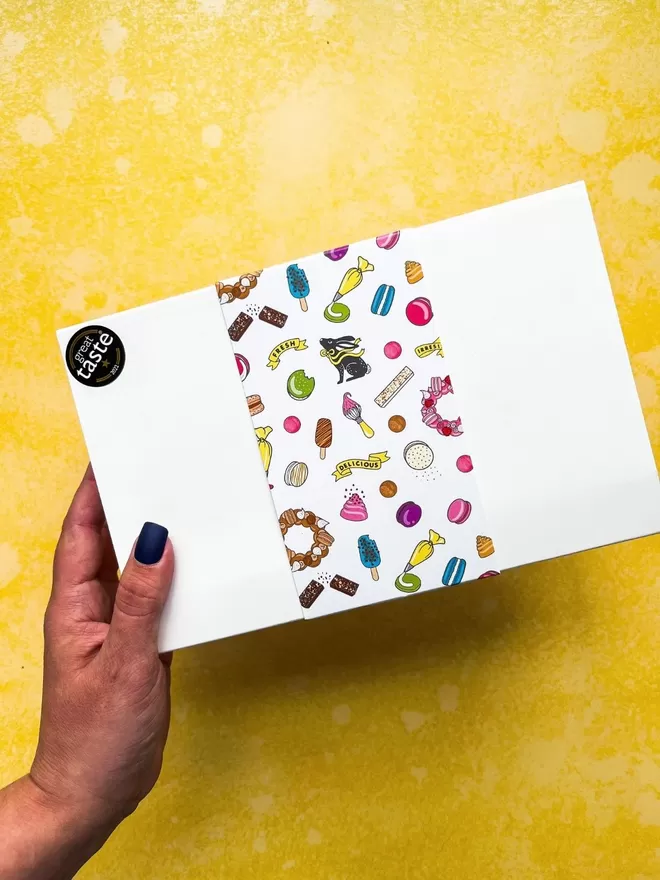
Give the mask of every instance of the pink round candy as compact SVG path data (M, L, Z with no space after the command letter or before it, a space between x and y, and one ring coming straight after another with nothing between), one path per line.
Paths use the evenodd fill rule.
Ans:
M348 245L344 245L328 250L324 251L324 255L328 258L333 261L337 261L341 259L345 256L348 251L349 247Z
M489 570L479 575L479 579L485 578L488 577L497 576L501 573L500 572L493 570Z
M408 501L401 505L397 511L396 515L396 519L398 523L407 528L413 527L420 521L422 514L422 510L420 506L414 502Z
M401 355L402 351L402 347L397 341L391 341L386 343L383 350L385 355L388 359L396 359Z
M429 300L424 297L419 297L409 302L406 308L406 315L409 321L414 325L419 326L423 326L429 323L433 316L432 306Z
M456 524L462 524L466 522L471 513L472 507L471 503L463 499L455 499L449 506L447 513L447 517L450 522Z
M378 236L376 239L376 243L378 247L388 250L394 247L399 240L400 235L400 231L395 231L390 233Z
M285 431L292 434L298 432L301 426L301 422L296 416L290 416L284 419L283 426Z
M458 470L463 473L468 473L473 470L473 466L471 458L469 455L462 455L456 460L456 465Z

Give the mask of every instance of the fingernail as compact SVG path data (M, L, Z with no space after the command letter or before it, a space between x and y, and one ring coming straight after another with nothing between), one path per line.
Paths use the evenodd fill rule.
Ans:
M146 565L152 565L158 563L162 557L165 547L168 535L168 530L161 525L151 522L145 522L142 528L136 543L134 554L135 559L140 563Z

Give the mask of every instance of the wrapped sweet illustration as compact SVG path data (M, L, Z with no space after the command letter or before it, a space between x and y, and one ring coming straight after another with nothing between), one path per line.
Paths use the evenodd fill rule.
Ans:
M364 567L369 569L373 580L375 581L379 580L378 567L381 563L381 558L379 550L375 540L366 535L363 535L358 538L358 550L361 562Z
M255 434L258 441L258 446L265 472L268 476L272 455L272 445L267 439L272 432L272 427L268 426L255 428Z
M363 277L363 273L374 270L374 266L363 257L359 256L357 266L347 270L341 281L337 291L328 307L324 310L324 317L329 321L333 323L342 323L349 319L350 313L350 309L341 301L344 296L353 290L362 283Z
M365 436L368 440L374 436L374 431L362 418L362 406L353 400L347 392L343 395L342 410L345 417L357 423Z
M302 311L306 312L308 308L306 300L310 290L308 280L304 271L296 263L288 266L286 271L289 290L293 298L298 300Z
M349 377L347 381L361 378L371 372L371 367L363 359L364 349L357 350L361 340L352 336L344 336L337 338L323 338L319 340L322 347L320 354L329 360L337 370L339 375L338 385L343 382L346 373Z
M333 434L332 423L330 419L326 418L319 418L317 422L315 434L315 442L320 451L320 458L325 459L327 449L331 446Z
M410 593L415 592L421 588L421 579L415 574L411 573L413 568L417 567L432 556L436 545L440 545L445 543L445 539L433 530L429 530L429 536L427 540L422 540L416 545L402 574L398 576L395 582L396 588L403 592Z

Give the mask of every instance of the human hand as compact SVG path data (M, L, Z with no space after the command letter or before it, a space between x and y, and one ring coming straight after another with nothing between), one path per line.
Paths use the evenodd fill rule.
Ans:
M119 582L117 564L93 472L90 465L65 518L54 561L53 588L45 619L45 650L42 713L38 749L28 778L49 807L74 822L82 821L87 829L98 828L102 843L121 820L131 813L154 785L159 775L169 725L171 656L158 656L157 643L159 623L173 574L174 553L165 528L146 522Z

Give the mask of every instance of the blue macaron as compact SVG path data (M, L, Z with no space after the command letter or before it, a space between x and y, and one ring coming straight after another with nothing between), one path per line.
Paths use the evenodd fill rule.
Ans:
M395 288L390 285L381 284L378 288L373 298L371 306L371 312L376 315L386 316L390 311L395 295Z
M442 578L442 582L444 586L455 585L460 583L463 579L466 567L466 560L461 558L452 557L446 565Z

